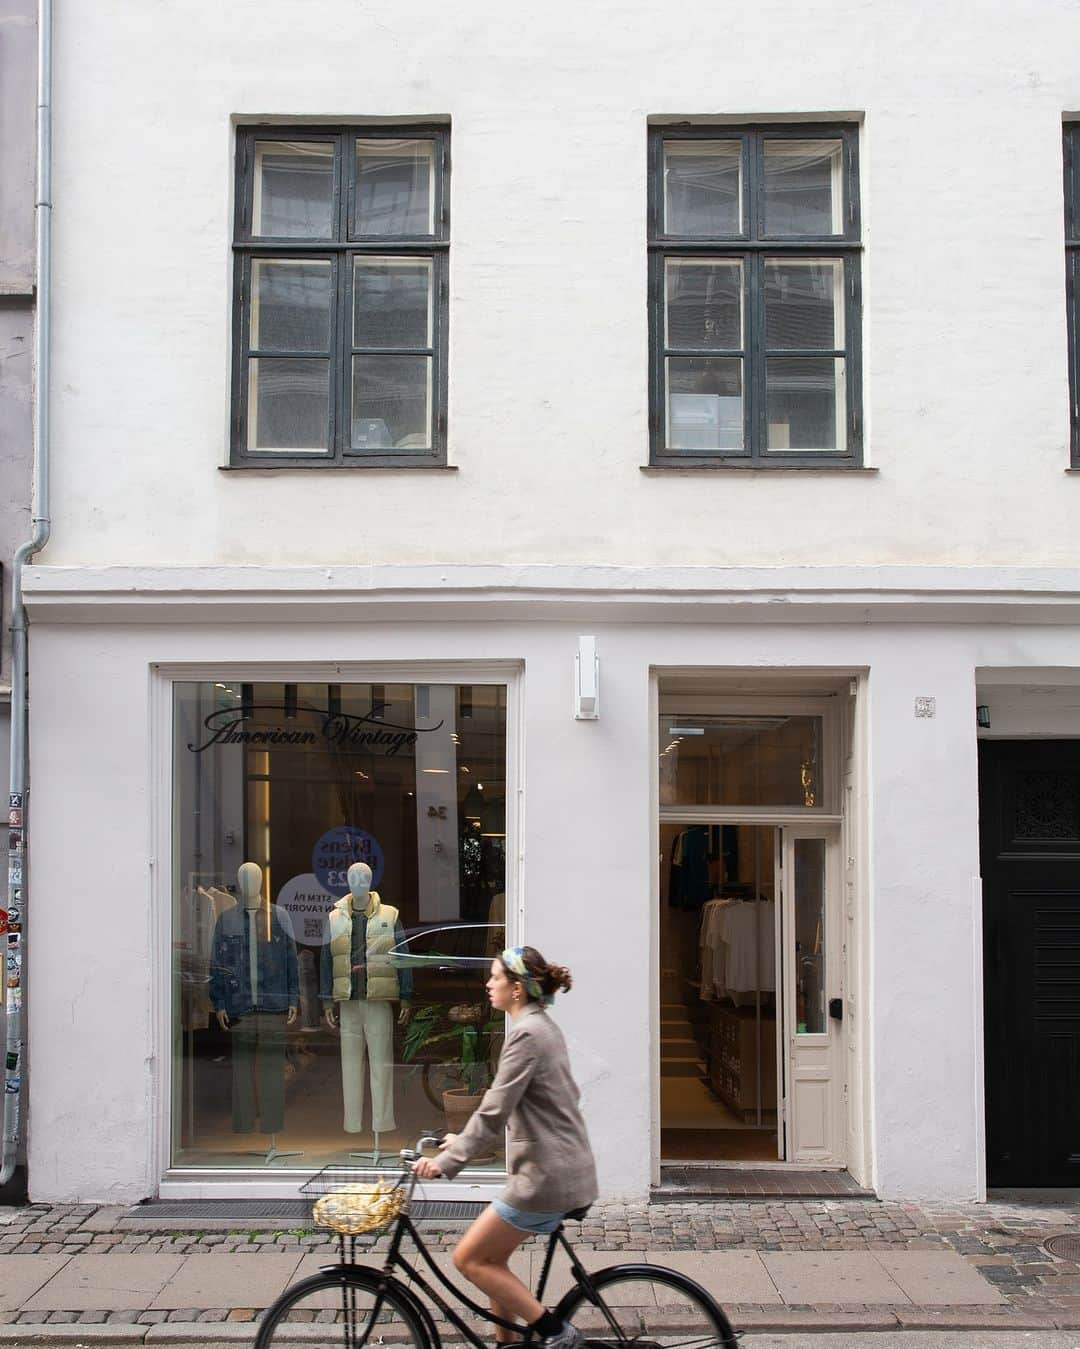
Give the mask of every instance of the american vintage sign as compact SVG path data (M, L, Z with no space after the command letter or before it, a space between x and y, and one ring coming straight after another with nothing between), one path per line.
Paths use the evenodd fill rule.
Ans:
M314 708L297 709L316 721L316 727L289 724L283 720L277 723L253 721L256 712L285 714L281 705L256 705L250 704L216 710L204 718L203 727L207 735L200 743L188 742L188 750L199 755L215 745L240 745L257 748L312 746L322 744L392 757L414 745L421 734L436 732L443 727L443 720L431 727L415 728L388 722L379 715L381 709L376 705L369 714L361 716L337 712L330 713Z

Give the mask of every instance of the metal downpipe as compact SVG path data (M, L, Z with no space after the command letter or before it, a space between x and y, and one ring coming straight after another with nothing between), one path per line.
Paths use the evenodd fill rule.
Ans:
M51 332L51 201L52 0L39 0L37 46L38 63L36 237L36 294L34 354L33 500L32 537L15 551L12 570L12 674L9 809L10 842L7 911L5 1090L3 1108L3 1152L0 1164L0 1186L9 1182L16 1167L25 1061L22 1034L22 972L24 967L27 878L26 819L28 762L27 757L27 626L22 587L22 568L48 542L51 531L49 480L49 403Z

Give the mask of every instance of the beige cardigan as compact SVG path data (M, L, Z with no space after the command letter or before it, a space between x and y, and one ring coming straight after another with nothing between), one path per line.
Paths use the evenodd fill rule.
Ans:
M507 1146L508 1185L502 1197L508 1204L528 1212L563 1213L592 1203L597 1196L595 1164L578 1104L579 1091L571 1075L564 1036L538 1002L528 1003L513 1021L501 1054L496 1077L463 1131L435 1160L444 1177L453 1178L472 1157L498 1146L502 1130L508 1123Z

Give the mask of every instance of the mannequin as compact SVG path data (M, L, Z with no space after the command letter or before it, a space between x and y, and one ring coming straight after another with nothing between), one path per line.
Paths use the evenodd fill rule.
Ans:
M374 1149L370 1156L376 1165L381 1157L379 1134L395 1128L393 1101L393 1002L400 1000L399 1025L407 1024L411 1016L411 972L395 970L390 950L405 938L398 912L371 889L372 873L368 864L356 862L347 871L349 893L336 903L328 916L329 938L322 951L320 988L327 1025L341 1030L340 1038L345 1132L361 1133L365 1090L365 1059L371 1088Z
M275 1136L284 1126L285 1029L296 1020L299 1003L297 955L290 915L278 906L261 903L262 870L256 863L244 862L236 873L241 903L219 915L214 932L210 979L210 999L219 1026L232 1037L233 1132L242 1133L260 1131L270 1135L270 1148L256 1153L268 1164L277 1157L299 1154L280 1152L275 1148Z

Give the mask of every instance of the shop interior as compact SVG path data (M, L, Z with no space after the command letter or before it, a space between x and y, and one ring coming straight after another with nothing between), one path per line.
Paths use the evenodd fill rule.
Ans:
M177 685L175 712L173 1167L311 1169L327 1164L376 1165L427 1130L460 1127L488 1082L501 1045L504 1019L491 1016L484 989L490 959L505 945L505 686L252 684L227 682ZM502 1167L502 1144L479 1167Z
M661 826L661 1156L663 1161L749 1161L778 1159L777 1109L776 904L774 861L776 830L770 826L666 823Z
M780 827L751 817L813 808L820 792L821 717L778 714L735 715L687 710L686 700L673 699L666 709L662 695L660 725L660 826L659 843L661 1052L660 1056L661 1162L773 1162L784 1159L784 1141L777 1123L786 1065L780 1053L784 949L779 881ZM801 962L796 981L812 977L810 967Z

